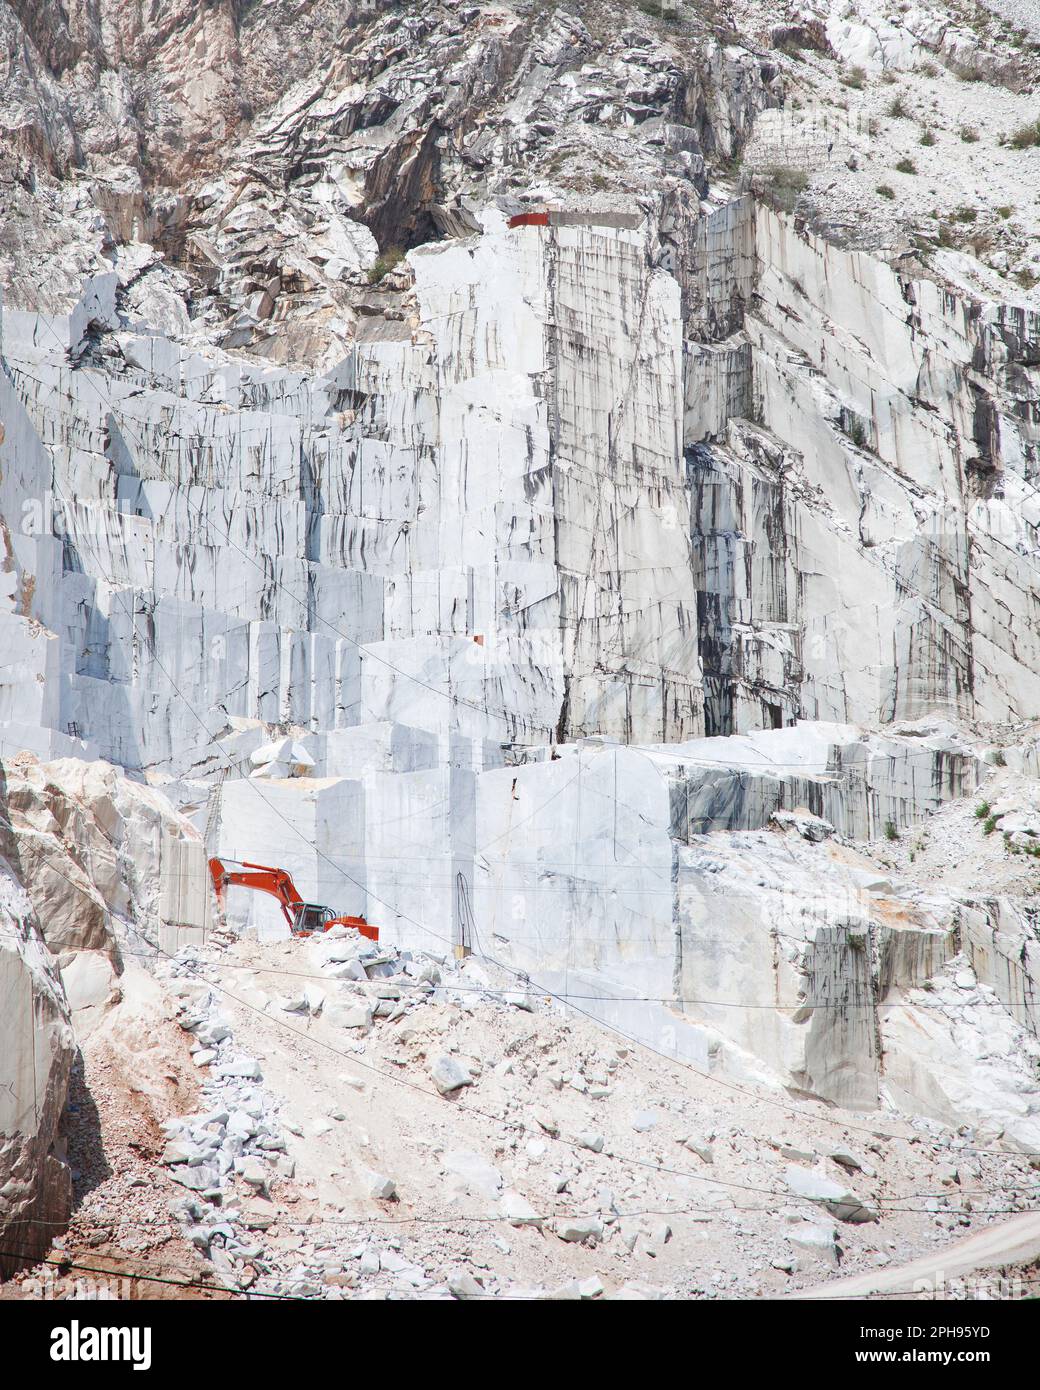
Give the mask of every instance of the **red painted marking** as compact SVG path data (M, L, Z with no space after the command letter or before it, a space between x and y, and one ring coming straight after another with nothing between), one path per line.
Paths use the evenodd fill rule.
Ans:
M508 223L508 228L533 225L545 226L549 225L549 213L544 211L521 214L511 217Z

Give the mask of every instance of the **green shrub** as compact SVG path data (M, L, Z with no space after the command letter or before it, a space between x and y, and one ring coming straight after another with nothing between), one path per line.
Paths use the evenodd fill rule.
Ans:
M777 165L763 170L756 177L760 182L762 196L773 206L786 211L793 211L799 196L807 186L809 181L808 174L802 169L793 166Z
M960 139L965 143L977 143L979 140L979 133L974 127L968 126L962 126L960 130Z
M894 200L896 196L895 191L888 185L882 184L877 186L876 191L878 195L888 200Z
M915 174L917 171L914 161L907 157L903 157L894 166L897 171L906 174Z
M925 127L922 132L919 143L923 146L929 147L936 145L936 137L933 130L929 127Z
M984 801L975 809L975 815L977 819L984 820L990 815L990 803Z
M387 274L397 266L404 256L404 251L398 247L392 247L380 255L367 274L367 280L370 285L378 284Z
M895 825L891 820L885 823L884 832L886 840L891 841L897 841L899 838L899 834Z
M862 449L867 447L867 428L862 418L854 412L843 408L842 413L841 427L855 446Z
M886 114L892 119L906 119L909 115L909 109L902 95L897 95L888 106Z

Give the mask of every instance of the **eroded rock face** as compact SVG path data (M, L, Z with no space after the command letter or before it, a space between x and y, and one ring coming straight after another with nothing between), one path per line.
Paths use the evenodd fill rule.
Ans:
M121 771L105 763L66 758L43 765L27 752L0 762L0 993L5 1001L0 1026L0 1247L0 1270L6 1273L41 1254L69 1217L73 1190L62 1135L69 1077L77 1049L112 1015L122 998L121 978L128 958L146 963L192 939L200 939L209 918L202 840L158 792L129 781Z
M728 159L739 151L757 111L777 100L776 65L766 56L733 43L733 33L699 18L671 32L634 10L629 24L592 4L579 14L526 5L468 6L455 0L405 7L314 0L258 6L174 4L153 15L116 0L85 9L6 4L0 16L12 58L2 88L12 137L7 152L16 211L0 242L12 296L21 305L59 310L74 302L82 275L117 266L121 301L152 323L186 326L185 299L225 347L249 347L273 361L311 364L331 350L334 361L363 324L366 279L384 268L377 256L476 228L475 209L498 194L519 208L514 170L523 167L531 184L544 176L609 205L670 186L703 193L707 157ZM397 313L403 281L381 280L374 311ZM28 278L19 264L29 249L52 273ZM41 204L63 223L63 238L31 216Z
M57 977L57 996L82 1043L122 998L121 981L127 961L153 962L162 954L203 937L211 916L202 839L159 793L128 780L120 770L102 762L62 759L44 765L26 753L0 764L0 855L29 905L34 935Z
M204 919L192 917L191 892L168 880L188 873L192 878L202 873L202 842L159 792L130 781L119 769L104 763L65 758L44 765L27 753L2 764L5 825L2 829L4 857L28 893L40 932L49 951L66 966L81 952L100 952L118 970L121 949L146 954L157 946L164 921L202 927ZM181 843L196 850L197 864L182 863L176 848ZM203 913L205 893L198 892L197 914ZM189 903L180 917L170 904Z
M44 1250L68 1217L71 1201L71 1174L58 1153L59 1130L74 1051L70 1012L56 966L44 943L28 896L5 863L0 863L0 991L5 1002L0 1025L0 1242L5 1253L0 1256L0 1268L5 1274Z

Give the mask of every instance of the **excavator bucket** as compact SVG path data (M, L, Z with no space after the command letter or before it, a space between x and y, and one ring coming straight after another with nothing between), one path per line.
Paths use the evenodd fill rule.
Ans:
M363 936L375 942L379 940L379 928L369 923L363 916L343 916L333 920L326 928L336 925L341 925L355 929Z

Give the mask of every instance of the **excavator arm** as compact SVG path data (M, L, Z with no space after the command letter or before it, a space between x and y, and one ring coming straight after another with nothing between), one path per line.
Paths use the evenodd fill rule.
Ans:
M226 887L230 885L250 888L270 894L278 900L290 929L294 929L296 921L295 909L303 900L286 870L254 864L244 861L229 861L237 867L229 870L221 860L212 857L209 861L209 867L219 903L223 908Z
M228 868L219 858L211 858L208 863L219 906L223 909L226 887L240 886L268 893L277 899L292 934L308 935L316 928L309 925L309 919L321 919L322 929L326 930L333 925L343 925L356 929L362 935L374 941L379 939L378 928L368 924L364 917L352 916L335 916L332 910L319 905L305 903L288 872L278 868L254 864L247 861L228 861L235 868Z

